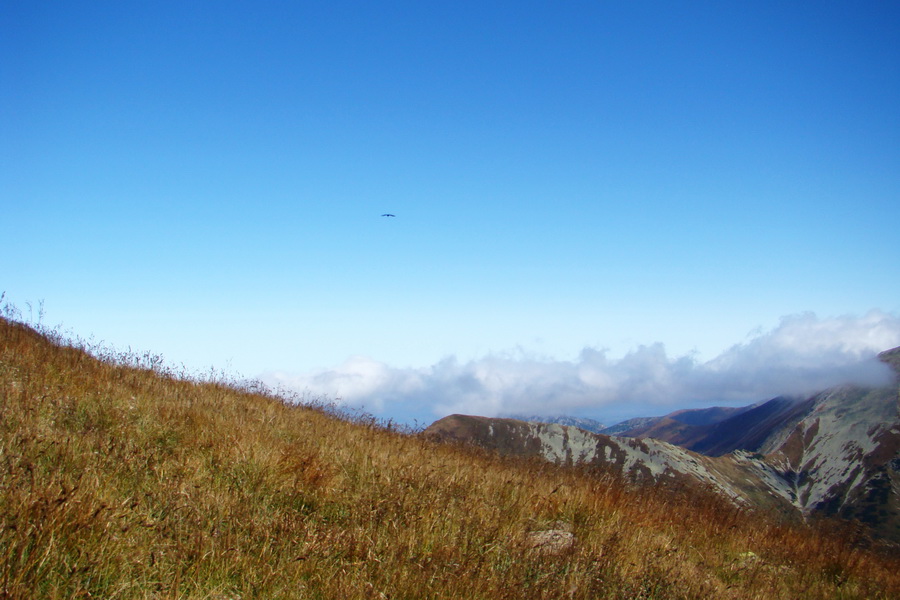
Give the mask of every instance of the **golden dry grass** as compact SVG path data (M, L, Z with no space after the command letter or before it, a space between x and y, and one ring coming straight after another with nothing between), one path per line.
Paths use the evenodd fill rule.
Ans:
M342 419L319 407L291 405L268 392L252 393L224 383L197 383L170 374L153 358L87 352L50 340L24 325L0 318L0 597L9 598L381 599L626 598L900 598L900 561L857 547L847 538L749 515L712 496L653 488L632 489L614 477L555 468L539 462L502 459L479 451L439 445L365 421ZM528 534L564 522L576 536L575 546L556 555L531 547Z

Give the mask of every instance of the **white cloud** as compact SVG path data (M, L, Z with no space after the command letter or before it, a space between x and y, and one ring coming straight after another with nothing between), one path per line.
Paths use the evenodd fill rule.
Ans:
M600 413L615 406L654 407L663 412L677 408L728 403L751 403L779 395L809 393L843 383L878 384L886 382L890 371L873 358L880 351L900 345L900 317L873 310L862 317L847 316L821 319L810 313L786 316L774 330L757 334L704 364L691 356L669 357L662 343L639 347L618 359L609 358L605 350L585 348L576 361L562 361L532 356L522 351L503 355L491 355L461 364L452 356L426 368L394 368L369 358L355 356L337 367L303 375L263 374L263 381L360 407L382 416L404 420L413 414L426 420L457 412L484 415L523 414Z

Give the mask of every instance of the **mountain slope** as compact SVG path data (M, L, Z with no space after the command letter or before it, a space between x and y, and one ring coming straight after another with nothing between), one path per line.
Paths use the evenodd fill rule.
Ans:
M895 598L900 594L900 561L859 548L848 539L805 527L786 526L736 509L711 494L674 494L664 487L633 492L614 474L598 477L536 461L502 459L491 453L444 444L382 428L367 420L345 420L328 407L298 406L250 383L201 382L182 379L166 371L155 357L124 355L96 349L97 359L76 340L72 348L0 317L0 595L5 598L166 598L199 599L307 598L364 600L383 598L473 599L588 598L731 599Z
M593 419L581 417L576 417L561 415L548 417L519 415L509 415L507 418L523 421L545 423L553 423L561 425L572 426L576 427L582 430L598 433L602 433L605 425L598 421Z
M703 429L695 429L707 425L712 425L738 415L753 408L753 406L733 407L713 406L715 407L677 410L662 417L639 417L618 423L597 432L609 435L619 435L625 437L651 437L683 446L692 439L702 436Z
M712 488L739 505L752 505L751 497L759 496L759 490L769 488L759 470L745 467L732 457L710 457L701 455L672 444L651 438L634 439L593 433L568 426L464 415L451 415L435 422L422 433L426 438L442 442L454 442L474 445L509 456L539 457L557 464L592 467L603 472L611 472L637 483L676 482L702 488ZM790 501L782 494L765 505L771 509ZM731 475L737 469L737 475Z
M598 431L607 435L618 435L626 437L653 437L673 443L685 445L675 439L688 440L696 436L694 428L718 423L753 408L753 405L744 407L713 407L698 409L685 409L676 411L661 417L641 417L628 420Z
M726 420L753 408L753 406L747 406L743 407L713 407L697 409L689 409L676 411L667 415L674 420L684 424L701 426L706 425L711 425Z
M812 408L813 400L809 399L801 401L794 399L778 397L718 423L707 427L701 432L697 432L689 447L698 452L713 456L720 456L736 450L759 451L775 430L789 428L795 425Z
M690 425L666 416L638 428L640 439L594 434L565 426L456 415L437 421L424 432L432 439L462 441L506 454L539 456L556 463L603 467L638 480L677 479L711 487L737 503L773 508L790 508L805 518L814 515L836 516L861 522L878 537L900 543L900 412L898 408L898 384L875 389L846 386L834 388L804 400L778 398L742 411L711 425ZM899 362L897 349L881 355L885 363ZM654 433L669 441L655 439Z
M650 437L669 442L711 456L720 456L736 450L757 451L775 428L788 427L798 422L810 408L809 401L779 397L760 404L728 410L719 408L677 411L622 431L618 435L641 438Z
M803 516L835 516L861 523L878 537L900 543L900 415L897 386L876 389L845 386L826 391L796 405L805 409L799 421L774 428L754 454L737 451L731 455L743 459L748 467L755 470L767 481L771 492L789 502ZM792 413L791 422L798 414Z
M638 430L650 427L665 417L636 417L605 428L598 432L607 435L623 435L632 430Z
M900 541L900 422L897 388L866 389L843 387L825 392L813 398L811 407L799 422L791 428L774 433L760 449L767 454L766 462L778 470L782 477L791 483L789 498L804 514L821 513L860 520L887 537Z

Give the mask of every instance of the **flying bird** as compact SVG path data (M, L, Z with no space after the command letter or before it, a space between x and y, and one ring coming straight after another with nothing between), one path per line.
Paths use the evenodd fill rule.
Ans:
M385 213L380 216L385 217L394 217L397 215L389 213Z

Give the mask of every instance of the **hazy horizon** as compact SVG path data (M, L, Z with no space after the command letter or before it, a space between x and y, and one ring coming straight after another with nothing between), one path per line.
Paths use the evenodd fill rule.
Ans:
M192 379L229 382L243 386L257 381L287 399L325 405L398 423L426 425L445 416L458 413L494 417L580 417L596 420L608 426L636 417L659 416L681 409L749 406L781 396L801 398L840 385L883 386L895 380L896 374L877 358L880 352L900 347L900 317L874 309L859 317L851 315L822 319L812 313L785 316L772 331L756 330L711 360L702 360L698 354L671 355L662 342L638 346L618 357L605 348L584 347L575 359L567 360L529 352L520 347L464 361L451 354L433 364L417 367L398 367L358 354L335 366L302 373L276 370L249 375L227 365L204 364L201 368L176 361L152 349L116 344L66 327L62 322L52 326L43 301L18 305L3 293L0 308L5 316L37 328L59 340L86 349L97 356L120 357L128 364L154 365L157 369Z
M603 349L584 347L576 360L560 360L519 351L493 354L463 363L451 355L432 365L420 368L397 368L363 356L352 357L340 365L303 374L280 372L265 372L260 379L272 387L282 387L305 395L333 400L346 407L358 407L383 418L424 423L455 413L489 416L585 416L610 425L634 416L659 416L678 409L749 405L779 396L805 396L842 384L877 386L893 381L891 369L876 359L877 353L900 346L900 318L873 310L864 316L821 319L810 313L783 318L778 327L738 343L710 361L702 361L691 355L670 356L662 343L638 347L620 357L612 357Z

